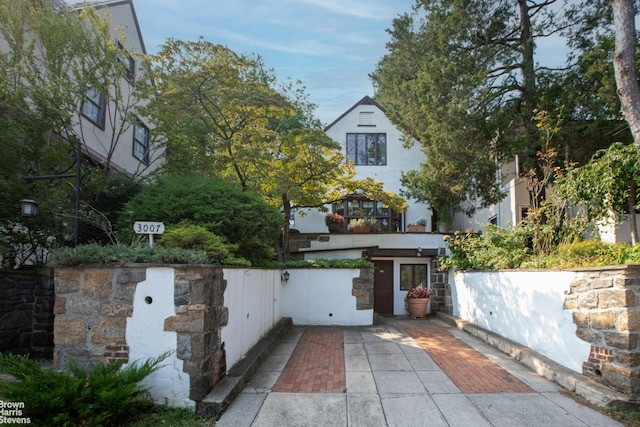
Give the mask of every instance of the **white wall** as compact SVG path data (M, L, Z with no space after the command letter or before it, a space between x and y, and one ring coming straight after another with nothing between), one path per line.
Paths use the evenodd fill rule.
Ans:
M221 337L222 341L225 345L227 369L243 358L250 349L283 317L281 308L282 304L281 298L283 287L278 270L271 270L240 268L226 268L222 271L227 284L224 296L224 306L228 308L228 324L222 328Z
M221 339L225 344L227 370L234 366L282 317L292 317L294 325L373 325L373 310L356 310L356 297L352 295L353 279L360 276L360 269L291 269L288 282L283 282L280 270L237 268L224 268L223 273L227 283L224 295L224 306L228 308L228 324L221 330ZM151 396L158 402L168 402L171 406L184 407L194 407L196 403L189 398L190 376L183 372L183 361L176 356L177 332L164 330L165 319L176 315L174 297L174 269L165 267L147 268L146 280L138 284L135 291L132 316L127 319L125 336L128 345L130 362L146 360L168 351L173 351L170 357L163 362L164 367L147 377L144 382L151 387Z
M148 268L145 281L138 283L135 292L133 306L133 315L126 320L126 341L129 346L129 359L130 363L156 357L165 352L174 351L162 364L162 368L145 378L142 382L150 387L150 394L155 401L162 403L167 402L170 406L185 407L195 407L195 402L189 398L190 378L183 370L183 361L177 358L176 350L177 342L177 333L173 331L164 331L164 319L176 315L174 301L174 268Z
M587 360L590 352L590 344L576 337L576 326L573 321L571 311L563 308L565 293L569 292L571 282L575 276L575 272L536 271L504 272L456 272L451 281L452 302L454 315L526 346L581 374L583 361Z
M373 309L367 310L356 310L356 297L352 295L353 279L359 277L361 269L290 269L290 280L283 286L283 316L292 318L294 325L341 325L346 326L369 325L373 324Z

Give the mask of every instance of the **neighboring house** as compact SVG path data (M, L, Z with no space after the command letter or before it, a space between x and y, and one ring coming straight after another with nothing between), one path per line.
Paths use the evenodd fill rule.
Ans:
M505 192L506 197L498 203L487 208L479 209L470 217L458 211L452 218L450 226L451 231L459 230L464 231L472 229L476 232L486 229L487 224L493 224L505 229L509 229L525 218L530 207L530 196L526 182L520 179L517 167L517 160L503 164L496 174L496 181L500 183L501 190Z
M375 232L362 234L349 232L344 228L341 233L329 233L324 221L324 213L314 210L307 210L292 217L292 227L302 234L292 236L292 256L305 259L366 257L375 263L374 292L374 311L382 315L406 315L404 297L410 287L421 285L430 287L438 273L434 267L438 254L444 254L445 246L442 234L432 232L432 211L427 204L408 200L409 205L405 212L393 212L375 200L370 200L354 195L346 195L344 201L327 207L329 211L343 215L347 222L362 217L375 218L378 227ZM402 173L419 167L425 157L419 145L408 148L404 147L401 133L386 117L384 108L370 97L366 96L325 128L326 134L341 144L344 154L355 166L357 180L369 177L384 183L385 190L400 193L402 189L401 178ZM426 224L426 232L408 232L408 225L423 220Z
M504 229L510 229L521 221L527 216L528 210L531 206L530 197L526 182L520 178L516 160L503 164L497 174L497 180L500 184L502 190L506 192L506 197L498 203L489 207L477 210L471 217L459 212L455 214L451 222L451 231L459 230L464 231L471 229L476 232L485 230L488 224L492 224ZM612 213L610 221L602 221L596 224L594 237L608 243L631 243L631 235L628 214L618 214ZM579 214L580 208L573 208L566 212L571 217ZM638 228L640 230L640 215L637 216Z
M114 97L125 100L124 105L133 100L132 95L133 84L142 71L139 56L147 53L132 0L112 0L80 3L70 6L73 10L91 6L102 16L110 22L113 41L122 49L119 59L126 67L126 71L121 80L118 96L90 91L85 101L81 107L78 126L86 152L94 161L113 169L133 175L142 176L152 173L162 164L164 157L164 149L153 145L151 134L155 126L143 117L137 117L134 123L126 123L122 106L113 101ZM128 112L132 111L130 106Z

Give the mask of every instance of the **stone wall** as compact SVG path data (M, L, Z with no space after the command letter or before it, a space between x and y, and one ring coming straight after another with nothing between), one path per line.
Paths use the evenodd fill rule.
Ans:
M574 322L577 326L576 336L591 344L591 350L588 358L583 364L583 374L624 393L640 393L640 349L638 345L638 335L640 331L640 265L579 271L572 283L565 300L565 308L572 311Z
M431 312L443 312L448 314L452 314L452 303L450 286L448 282L448 271L442 271L439 267L439 261L440 257L444 257L446 254L444 247L438 250L438 256L432 258L430 268L431 276L430 280L432 289L431 302Z
M135 303L136 287L147 279L149 267L132 265L111 267L99 266L85 266L74 268L58 268L55 272L55 320L54 327L55 341L54 366L62 369L70 358L83 366L90 368L101 362L110 363L118 360L129 361L129 348L135 344L127 342L126 333L127 319L132 317ZM182 368L189 378L189 399L200 401L226 373L224 349L220 339L220 330L228 321L223 299L226 284L221 269L207 266L172 266L173 275L173 303L176 314L165 319L163 329L177 333L177 343L173 344L177 358L183 361ZM141 296L149 304L153 303L149 296ZM144 286L154 286L146 281Z
M53 355L53 307L54 301L53 270L44 269L10 270L4 270L0 272L0 352L18 354L25 354L37 359L51 359Z

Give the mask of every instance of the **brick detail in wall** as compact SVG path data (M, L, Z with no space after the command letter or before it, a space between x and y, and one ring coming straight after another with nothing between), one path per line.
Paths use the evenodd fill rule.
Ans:
M576 336L591 345L590 351L582 365L583 374L620 392L628 394L640 393L640 350L639 341L640 319L640 266L630 265L621 267L596 268L579 271L570 286L570 291L565 295L564 308L572 313L573 322L576 326Z
M126 363L128 363L129 359L129 345L107 345L105 348L104 356L107 363L113 363L119 361Z
M596 380L600 380L602 375L602 371L601 370L603 362L609 362L613 360L613 350L604 348L592 345L591 348L588 360L583 363L583 374L588 377Z

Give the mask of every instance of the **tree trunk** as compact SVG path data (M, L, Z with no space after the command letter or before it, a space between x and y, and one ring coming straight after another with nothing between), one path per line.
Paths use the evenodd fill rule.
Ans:
M636 203L636 187L632 184L629 189L629 221L631 238L631 242L634 246L637 242L637 228L635 207Z
M615 43L614 62L615 78L623 113L632 133L636 146L640 151L640 91L635 63L635 46L636 42L635 25L635 9L633 0L612 0L614 25L615 29Z
M284 217L284 223L282 235L282 239L281 250L278 255L278 259L280 262L284 262L288 260L289 256L289 238L290 224L291 204L286 194L282 194L282 202Z

